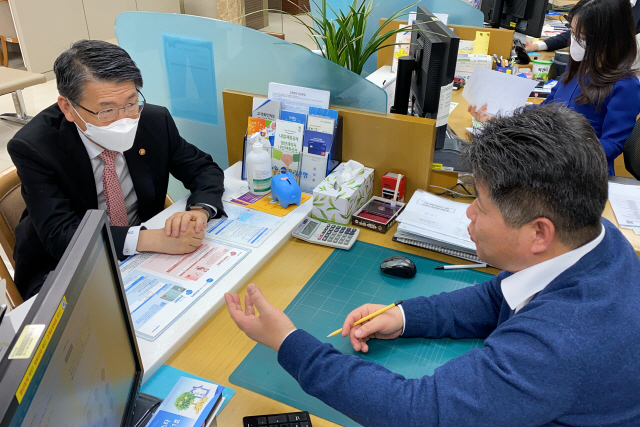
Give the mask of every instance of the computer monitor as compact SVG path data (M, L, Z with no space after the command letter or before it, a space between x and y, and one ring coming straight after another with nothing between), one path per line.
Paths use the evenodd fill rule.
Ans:
M511 29L523 34L533 37L540 37L542 32L543 27L546 14L549 8L549 4L548 0L481 0L480 9L485 14L485 22L489 27Z
M0 363L0 426L55 426L80 425L101 427L106 426L129 426L134 422L136 405L138 414L153 403L143 398L144 406L138 397L143 371L141 360L105 212L96 210L87 212L54 272L49 275L12 343Z
M482 0L480 4L480 9L484 15L484 23L490 27L499 28L502 20L502 13L504 4L504 0Z
M400 58L396 81L396 93L392 112L400 114L407 114L410 99L411 110L410 114L416 116L437 119L440 106L449 104L451 97L460 38L432 13L424 7L418 6L411 39L410 53L408 57ZM444 145L447 127L446 122L437 127L436 141L435 148L440 150Z

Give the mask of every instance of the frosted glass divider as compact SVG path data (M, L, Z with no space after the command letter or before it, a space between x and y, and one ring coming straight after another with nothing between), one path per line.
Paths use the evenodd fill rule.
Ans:
M126 12L119 15L116 21L116 34L119 45L128 52L141 70L144 82L142 91L148 102L164 106L170 109L177 105L179 110L174 118L183 138L210 154L223 169L228 167L224 113L222 91L226 89L267 95L269 82L275 82L331 91L331 106L352 108L386 115L387 96L384 90L358 75L302 47L258 31L224 21L189 15L142 12ZM166 41L183 41L182 49L193 49L177 62L173 61L168 71L165 50ZM201 66L212 67L215 77L205 85L197 86L194 77L201 71ZM184 191L174 181L170 186L170 194L183 195ZM184 113L199 108L206 114L196 114L189 120ZM217 98L213 105L206 98L214 93ZM181 65L186 68L183 76L176 67ZM217 121L212 118L212 114L217 114ZM204 117L200 122L196 116Z

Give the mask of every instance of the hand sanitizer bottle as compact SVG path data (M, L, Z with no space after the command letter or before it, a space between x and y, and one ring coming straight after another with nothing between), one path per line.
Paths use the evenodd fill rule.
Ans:
M249 152L246 159L247 169L247 178L250 192L256 195L263 195L268 193L270 189L272 175L271 166L271 157L260 142L254 142L252 148L251 152Z

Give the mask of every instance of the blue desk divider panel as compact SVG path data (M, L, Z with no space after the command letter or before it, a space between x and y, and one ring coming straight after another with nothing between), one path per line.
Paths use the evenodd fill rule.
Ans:
M462 25L478 27L483 27L484 23L484 16L481 11L461 0L421 0L420 3L407 12L415 12L418 5L424 6L433 13L443 13L449 15L448 25ZM397 11L411 4L414 0L376 0L372 3L375 7L370 16L365 34L365 42L369 40L374 32L379 26L380 19L385 19L389 17ZM342 9L346 14L353 0L327 0L327 4L335 10ZM374 53L365 64L362 75L366 76L372 73L376 70L377 62L377 53ZM312 14L316 15L316 8L312 1L311 6ZM402 20L408 20L408 14L399 18ZM395 38L392 38L391 43L395 43ZM335 16L329 10L331 17Z
M389 304L398 300L449 292L489 280L493 275L472 270L434 270L441 262L358 241L349 251L335 249L328 258L284 311L292 320L297 328L304 329L323 342L329 342L342 352L381 364L392 371L409 378L420 378L426 375L432 375L435 369L450 360L482 345L482 339L446 339L402 338L388 341L380 340L370 340L368 354L355 353L348 339L338 336L327 338L328 334L342 327L344 319L352 310L366 303ZM359 425L315 398L304 393L296 381L277 363L277 353L258 343L229 377L230 382L341 425L350 427ZM382 275L379 265L386 257L400 255L409 257L416 265L418 273L413 279L405 279Z
M345 107L386 114L388 96L382 89L358 75L304 48L261 32L228 22L188 15L145 12L126 12L119 15L116 21L116 34L119 45L128 52L141 70L144 83L142 91L148 102L169 108L183 138L211 155L216 163L224 169L228 164L222 91L227 89L267 95L269 82L274 82L331 91L330 103L337 107ZM176 199L187 193L179 182L172 180L169 193Z

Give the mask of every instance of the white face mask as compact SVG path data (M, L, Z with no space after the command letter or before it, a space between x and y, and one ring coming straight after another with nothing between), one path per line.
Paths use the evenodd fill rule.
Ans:
M583 60L585 55L586 43L583 41L578 41L572 34L571 36L570 51L570 55L573 60L579 62Z
M138 125L139 117L135 119L129 118L120 119L104 127L100 127L86 122L82 119L73 106L72 107L77 114L86 125L86 131L82 131L78 125L78 129L90 140L100 146L106 149L122 153L128 150L133 146Z

